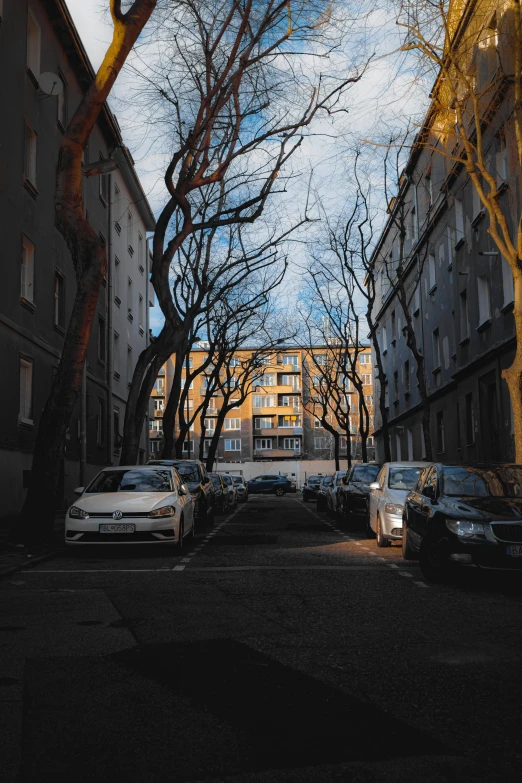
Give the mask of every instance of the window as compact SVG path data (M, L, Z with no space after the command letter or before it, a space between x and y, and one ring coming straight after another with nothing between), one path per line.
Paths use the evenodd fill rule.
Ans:
M435 370L439 369L441 365L440 346L440 341L439 330L438 328L433 331L432 336L433 363L433 369Z
M301 427L301 417L296 415L278 415L278 427L284 428L289 427Z
M287 375L285 374L281 376L281 385L287 385L291 386L294 391L299 389L299 375Z
M276 375L272 373L266 373L257 380L257 386L276 386Z
M225 430L240 430L241 426L241 422L240 418L232 418L230 419L225 419Z
M241 440L239 439L232 439L230 440L226 439L225 442L225 451L241 451Z
M436 260L434 255L429 255L428 260L428 266L429 288L430 293L435 289L436 285Z
M436 412L436 421L437 443L437 451L439 454L445 452L444 420L443 411Z
M30 302L34 302L34 245L23 235L22 244L21 271L21 297Z
M113 374L117 381L120 377L120 367L121 369L120 360L120 341L119 334L114 330L113 337Z
M323 436L321 437L314 437L314 449L319 450L326 450L326 449L330 450L332 445L332 436Z
M233 376L228 379L228 388L231 389L235 389L238 385L238 378L234 376Z
M153 388L157 391L161 393L164 393L165 389L165 378L161 377L158 377L154 384Z
M361 376L361 380L362 384L367 386L371 385L372 381L371 375L369 374L362 374Z
M296 438L283 438L283 448L286 450L292 450L296 453L300 453L300 439Z
M33 13L30 9L28 12L27 31L27 41L26 64L27 67L37 79L40 77L40 41L41 37L40 28Z
M464 290L460 292L459 303L460 331L460 341L462 342L469 339L469 324L468 311L467 292L465 288Z
M150 430L156 433L156 432L162 434L163 432L163 422L161 418L160 419L156 419L150 420L149 424L150 426Z
M272 407L276 407L276 395L266 395L253 395L253 407L255 408Z
M420 285L417 285L413 294L411 301L411 312L413 316L418 316L420 309Z
M473 398L472 392L465 395L465 427L466 445L473 445L475 440L475 425L474 421Z
M373 395L371 394L364 396L365 403L368 405L373 405Z
M193 390L193 383L194 383L193 379L191 380L189 385L187 386L187 378L184 376L182 376L181 380L181 384L183 388L187 388L190 389L188 390Z
M314 428L317 429L322 429L323 427L322 423L319 419L315 418L314 419Z
M405 395L410 395L410 364L408 359L403 366L403 386Z
M54 282L54 324L61 329L65 329L65 283L63 275L57 271L55 271Z
M185 440L183 444L183 452L192 452L194 449L194 442L191 438L191 440Z
M416 211L415 207L413 207L410 214L410 224L411 228L410 229L412 238L414 243L416 243L419 237L419 229Z
M272 439L270 438L263 438L259 439L259 438L255 440L255 448L258 450L271 450L272 448Z
M502 273L503 297L503 307L505 307L514 301L514 283L511 268L507 260L502 255L501 259Z
M215 419L205 419L204 421L206 434L211 435L215 434Z
M327 362L327 355L325 354L315 354L313 357L314 363L318 366L326 366Z
M165 404L163 399L159 398L155 398L154 401L154 410L160 412L164 412Z
M68 97L67 84L63 73L59 70L59 76L63 86L61 91L57 96L57 121L63 130L67 129L68 119Z
M489 280L486 276L478 276L477 279L478 303L479 307L479 327L491 320L491 304Z
M255 428L258 429L265 428L269 428L267 429L273 428L273 419L270 417L255 417Z
M105 400L99 396L98 400L97 419L97 445L101 447L105 444Z
M151 440L149 444L150 452L150 453L155 454L159 453L160 448L160 444L159 441L153 440Z
M232 357L229 362L229 367L239 367L240 365L240 359L237 357Z
M313 375L312 380L313 386L316 387L320 387L324 376L322 375Z
M464 226L463 205L460 199L456 198L454 203L455 207L455 218L456 240L457 246L464 237Z
M36 173L37 151L37 134L27 122L25 128L25 139L24 162L24 175L26 180L30 182L34 186L36 186Z
M286 364L290 364L297 368L299 367L299 357L298 355L288 354L283 357L283 363Z
M371 354L361 354L359 358L360 365L361 364L371 364Z
M32 359L20 357L20 378L19 401L19 420L26 423L32 423L32 387L33 363Z

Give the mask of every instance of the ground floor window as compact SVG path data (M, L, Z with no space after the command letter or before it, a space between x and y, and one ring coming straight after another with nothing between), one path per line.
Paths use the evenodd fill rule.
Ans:
M300 440L296 438L284 438L283 444L284 442L283 448L286 450L294 450L295 453L300 453Z
M226 439L225 442L225 451L241 451L241 440L239 439Z
M270 438L263 438L259 439L256 439L255 444L256 442L255 448L261 450L271 450L272 448L272 439Z

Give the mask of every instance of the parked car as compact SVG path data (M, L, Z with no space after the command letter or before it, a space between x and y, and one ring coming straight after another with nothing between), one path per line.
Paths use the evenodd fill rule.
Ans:
M317 491L317 511L325 511L327 507L327 495L328 489L332 484L334 478L330 475L323 478L321 483Z
M307 502L312 499L316 499L319 488L323 479L323 475L312 475L307 478L303 486L303 501Z
M236 487L234 483L233 478L230 474L224 473L220 474L228 489L229 499L229 508L237 508L238 502L238 495Z
M326 508L328 515L336 518L340 509L339 504L339 499L338 490L347 471L343 470L341 471L336 471L332 476L332 483L328 488L326 494L326 499L327 503Z
M277 496L282 496L289 492L296 492L296 487L295 482L289 481L286 477L279 475L262 475L249 480L247 484L249 493L262 494L274 494Z
M522 570L522 465L493 464L449 465L431 464L423 469L414 489L407 496L404 508L402 537L403 557L408 560L418 557L424 577L432 581L444 581L454 566L467 565L490 568Z
M348 471L338 489L337 508L347 524L352 525L357 521L364 522L367 534L373 538L373 532L369 525L368 511L369 504L370 484L375 482L382 465L371 463L357 463Z
M225 514L229 507L229 492L227 483L224 480L221 474L217 473L210 473L208 474L214 489L215 503L215 507L216 513Z
M425 462L411 462L405 463L392 462L384 464L379 473L375 482L370 484L369 505L369 526L376 535L378 547L385 547L390 545L393 540L402 540L402 519L405 500L408 492L412 490L418 479L421 469L425 467Z
M172 460L149 460L147 465L166 465L175 467L180 475L183 481L188 487L195 501L195 515L196 527L200 522L204 527L208 524L213 524L215 511L214 504L214 489L204 465L200 460L178 459Z
M185 535L194 536L194 501L188 489L173 466L130 466L126 467L108 467L102 470L86 488L80 487L74 491L79 497L68 510L65 521L65 541L68 546L78 546L90 544L168 544L182 547Z
M237 491L239 501L246 501L248 498L248 487L243 476L234 475L232 478Z

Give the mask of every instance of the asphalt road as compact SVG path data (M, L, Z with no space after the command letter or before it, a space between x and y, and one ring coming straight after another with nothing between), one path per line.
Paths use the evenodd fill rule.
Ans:
M519 780L522 757L521 581L469 572L454 585L426 585L416 564L403 562L398 545L381 551L360 532L344 530L297 497L253 497L229 517L222 518L182 554L133 547L75 550L4 580L0 585L0 775L3 781L63 780L88 781L354 781L414 782Z

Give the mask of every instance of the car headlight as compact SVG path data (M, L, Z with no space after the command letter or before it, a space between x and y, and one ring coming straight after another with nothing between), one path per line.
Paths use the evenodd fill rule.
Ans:
M446 521L446 525L449 530L461 538L484 537L485 535L485 527L483 523L459 520L454 520L450 519Z
M151 511L148 515L149 518L156 518L171 517L175 515L175 509L172 505L168 505Z
M402 516L403 509L403 505L399 504L387 503L385 506L385 513L393 515Z
M89 518L89 514L82 509L74 506L72 507L71 507L69 511L69 515L71 518L78 519L85 519Z

